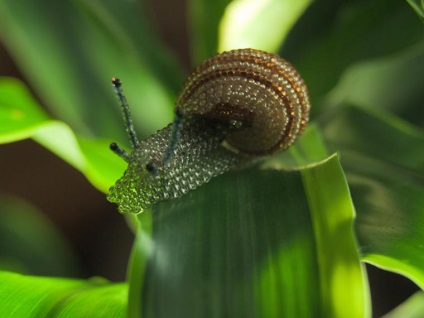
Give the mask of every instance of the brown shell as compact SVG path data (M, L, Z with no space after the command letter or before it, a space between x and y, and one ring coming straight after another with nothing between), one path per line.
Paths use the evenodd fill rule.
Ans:
M290 146L300 135L304 129L309 118L310 103L306 86L303 80L291 64L274 54L252 49L239 49L218 54L199 65L185 83L177 99L177 106L185 109L188 113L240 123L242 127L229 134L226 141L231 148L248 155L265 155Z

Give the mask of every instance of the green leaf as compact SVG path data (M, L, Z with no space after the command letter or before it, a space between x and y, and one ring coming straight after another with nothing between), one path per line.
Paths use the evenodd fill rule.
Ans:
M134 263L130 267L146 269L143 278L131 279L130 284L137 295L130 295L129 308L135 308L133 318L142 311L143 317L169 317L176 313L185 317L199 317L205 312L221 317L307 317L311 316L334 317L362 317L369 315L368 292L359 261L352 229L353 211L346 182L336 155L328 160L300 171L286 172L255 167L225 174L179 199L161 203L153 207L153 212L141 213L140 218L142 228L147 227L144 237L139 236L132 259Z
M0 243L0 268L4 270L12 270L35 275L64 276L72 276L74 277L78 275L78 263L76 257L65 239L54 227L36 208L21 200L6 196L0 195Z
M407 1L412 7L416 12L423 21L424 19L424 1L422 0L407 0Z
M31 135L33 130L37 128L41 122L47 121L49 118L41 109L28 90L19 81L12 78L0 78L0 123L0 142L5 143L27 138Z
M221 22L220 26L219 51L241 48L253 48L271 52L276 52L280 47L284 39L292 27L311 2L311 0L270 0L266 1L260 0L237 0L230 3L226 10Z
M172 116L173 96L181 80L178 69L172 60L153 37L143 17L143 10L136 1L65 1L43 0L29 3L24 0L6 0L0 2L0 26L2 30L2 39L18 65L44 102L52 111L56 117L64 121L80 134L87 136L114 137L124 141L124 131L120 115L110 82L112 76L121 77L130 103L133 107L135 123L142 127L144 135L164 126Z
M408 299L403 303L387 314L382 318L397 318L401 317L406 318L421 318L424 311L424 293L420 291L416 293Z
M125 168L125 163L108 149L109 142L101 140L96 141L77 136L73 132L67 125L62 122L51 120L41 109L37 103L22 83L14 79L8 78L0 78L0 143L5 143L19 140L27 138L32 138L80 171L98 188L105 192L120 176Z
M0 317L7 317L82 317L126 317L126 306L127 288L126 284L112 284L103 279L97 278L86 281L82 280L74 280L62 278L50 278L27 276L9 272L0 272Z
M152 219L151 208L143 213L143 219L141 224L136 216L130 215L136 220L137 230L136 236L134 242L128 269L129 294L128 301L128 317L143 317L142 312L145 304L141 301L141 297L143 288L143 284L146 278L146 270L147 260L151 255L153 248L151 237L152 227Z
M213 1L203 0L190 0L188 3L188 11L190 27L188 31L190 32L190 39L192 58L193 64L197 65L213 55L218 51L218 27L222 16L228 4L231 3L231 0L217 0Z
M331 150L339 150L350 186L357 214L356 231L361 248L362 259L377 266L406 276L423 288L424 284L424 258L423 254L424 226L422 215L424 203L424 159L422 155L424 144L424 132L397 118L388 114L352 107L341 107L323 122L325 139Z
M302 171L302 172L313 223L316 242L321 283L322 302L330 314L325 316L339 317L347 314L345 304L354 300L358 301L354 307L350 309L352 316L360 316L368 313L369 307L368 299L369 295L364 283L360 279L361 271L355 262L356 258L356 241L352 231L352 219L354 212L348 188L340 163L335 157L326 164ZM344 289L349 285L349 293Z
M347 67L357 62L393 55L415 45L423 41L424 31L421 21L415 17L413 12L404 1L392 0L358 1L351 0L347 1L331 0L333 1L314 1L307 11L294 27L283 47L280 55L288 59L298 70L307 84L315 107L322 97L336 85L341 75ZM315 113L321 107L316 107L311 109Z
M389 111L417 125L424 125L424 115L421 109L421 104L424 99L424 92L422 88L422 84L424 71L424 36L422 41L398 54L389 57L356 63L345 70L342 75L339 82L326 99L326 107L333 107L343 103L349 103L359 105L366 108L385 110Z

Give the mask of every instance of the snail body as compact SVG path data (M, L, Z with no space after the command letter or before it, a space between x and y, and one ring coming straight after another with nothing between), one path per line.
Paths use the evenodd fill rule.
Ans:
M306 86L298 73L291 64L276 55L252 49L239 49L218 54L198 66L185 82L176 102L176 118L174 122L141 142L136 139L128 108L119 85L114 83L124 111L128 131L134 148L132 153L128 154L114 143L111 148L128 162L129 166L124 175L110 190L108 199L118 204L121 212L140 212L150 205L160 201L179 197L205 183L213 177L242 164L287 148L301 135L309 118L310 103Z

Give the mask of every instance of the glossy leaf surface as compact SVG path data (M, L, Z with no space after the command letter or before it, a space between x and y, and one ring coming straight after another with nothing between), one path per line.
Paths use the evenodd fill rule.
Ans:
M80 136L76 136L69 126L59 121L50 119L43 111L22 83L14 79L6 78L0 78L0 143L4 143L16 141L27 138L32 138L83 173L95 186L104 191L108 189L120 175L125 167L125 163L108 149L108 142L101 140L93 141Z
M86 281L61 278L51 278L30 276L26 276L9 272L0 272L0 297L1 301L0 312L0 316L5 317L74 317L126 317L126 304L127 288L126 284L111 284L103 279L94 279Z
M416 12L420 18L424 21L424 1L422 0L407 0L407 1L412 7Z
M129 283L142 285L140 298L133 296L129 306L139 308L144 317L171 317L177 312L186 317L198 317L205 310L216 316L247 317L286 317L313 316L337 317L349 307L349 317L363 317L369 309L367 301L367 289L356 253L356 246L352 230L353 211L347 186L337 157L333 156L327 161L300 171L284 172L273 169L252 168L229 173L215 179L178 200L160 203L154 207L153 213L143 213L140 218L142 226L151 227L151 238L139 239L133 253L147 256L147 265L132 264L132 268L145 268L144 279ZM143 264L145 258L141 257L137 261Z
M343 107L324 123L324 135L331 149L338 149L341 153L342 163L346 171L357 213L356 231L364 260L375 265L407 276L423 288L424 284L424 259L423 255L424 227L423 217L424 197L424 160L422 154L424 143L424 132L393 116L354 107Z
M276 52L293 25L302 14L311 2L310 0L269 0L265 1L257 0L238 0L230 3L226 9L220 24L219 51L222 51L241 48L253 48L271 52Z
M145 22L143 7L135 1L64 1L44 0L33 2L18 0L5 0L0 3L0 25L4 42L21 69L45 103L57 118L64 121L80 134L86 136L113 137L124 140L124 133L115 97L109 83L112 76L120 77L125 84L125 90L131 96L130 101L134 109L135 120L146 134L163 127L172 116L173 100L170 94L174 95L182 80L177 65L154 37L149 27Z
M190 0L188 3L188 12L190 25L189 32L190 32L191 48L193 64L197 65L218 52L219 30L219 24L222 16L228 4L232 2L231 0L217 0L213 1L203 0Z
M286 58L298 68L308 86L315 106L336 85L346 68L360 61L368 61L372 59L390 56L415 45L424 38L424 29L421 22L405 1L393 0L359 1L352 0L346 1L330 0L332 1L314 1L305 13L294 26L283 46L280 55ZM311 109L315 113L321 107Z
M402 317L407 318L421 318L424 311L424 293L421 291L416 293L409 298L403 303L387 314L382 317L385 318L398 318Z

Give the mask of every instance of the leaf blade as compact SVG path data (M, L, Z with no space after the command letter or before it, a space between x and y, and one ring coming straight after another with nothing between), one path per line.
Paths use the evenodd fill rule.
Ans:
M321 228L320 222L310 216L312 203L306 199L305 186L313 192L317 189L302 177L304 170L285 173L271 169L263 170L252 168L225 174L179 199L160 203L154 207L152 215L144 213L139 216L142 225L144 217L153 218L150 251L144 250L147 260L144 282L131 282L143 284L142 293L138 299L139 304L129 304L141 308L145 317L166 317L172 314L169 310L176 311L187 317L196 317L206 310L218 316L245 317L261 316L266 317L279 316L294 317L317 314L328 317L336 316L340 308L322 292L321 288L332 295L341 293L353 303L356 309L349 310L351 317L362 317L368 313L367 293L353 238L352 225L353 210L351 204L345 215L333 222L344 231L336 233L347 237L349 248L333 243L326 247L329 238L334 241L334 237L325 237L320 250L316 249L316 232L312 223ZM354 300L349 288L339 282L330 284L330 275L320 275L316 254L325 251L327 257L340 252L340 248L344 249L340 257L355 268L348 273L354 277L356 294ZM335 156L328 161L306 169L319 169L328 164L331 175L326 171L317 172L339 180L345 189L340 191L350 201L342 171ZM321 222L328 223L328 218L322 216ZM336 269L326 265L331 273ZM315 209L322 213L321 206ZM339 272L340 278L345 274Z
M102 191L106 192L111 185L119 178L125 168L125 163L121 160L109 150L108 142L101 140L96 141L87 139L75 134L68 125L62 122L50 119L41 109L41 108L22 83L14 79L6 78L0 78L0 95L5 98L0 98L0 143L4 143L16 141L28 138L32 138L40 144L48 149L85 175L93 185Z
M252 48L259 49L270 52L275 52L278 50L289 31L299 17L306 9L311 2L310 0L303 0L299 1L289 0L280 1L276 0L262 1L239 1L232 1L227 8L222 18L220 25L220 37L218 47L220 51L242 48Z
M6 1L0 3L0 25L3 31L4 43L16 62L45 104L53 113L55 117L64 121L80 134L86 137L106 137L113 136L121 141L125 140L116 100L110 85L110 77L115 76L121 77L134 110L134 120L142 129L144 135L164 126L166 120L172 117L173 94L182 80L177 65L159 44L149 32L149 27L142 18L144 13L135 1L125 1L119 4L114 1L103 1L100 6L98 2L74 1L66 1L59 3L49 0L28 3L20 0L14 1ZM147 40L150 45L141 45L143 40ZM135 33L139 37L129 37ZM44 19L47 14L51 19Z
M95 279L87 281L61 278L52 278L29 276L22 275L9 272L0 271L0 276L2 283L0 286L0 293L1 297L0 315L10 317L50 316L59 317L105 317L109 316L118 317L125 317L126 309L126 284L111 284L102 279Z
M403 274L411 279L420 286L424 286L422 246L424 227L422 212L424 192L424 165L421 154L424 143L424 132L396 117L389 114L353 106L342 107L325 122L323 132L331 150L337 149L341 152L342 162L345 167L357 213L357 221L355 227L364 260L384 269Z

